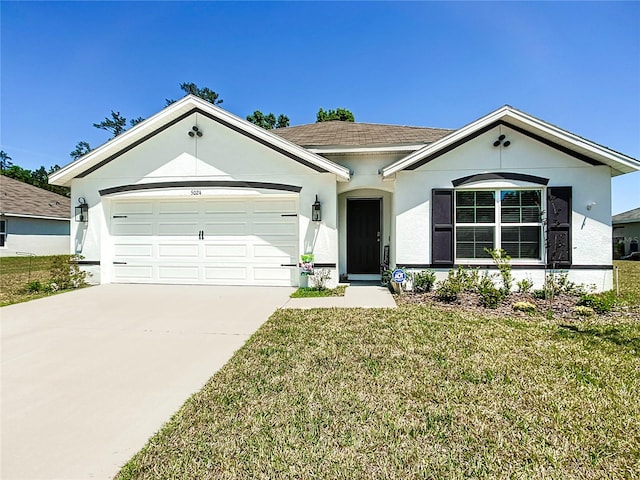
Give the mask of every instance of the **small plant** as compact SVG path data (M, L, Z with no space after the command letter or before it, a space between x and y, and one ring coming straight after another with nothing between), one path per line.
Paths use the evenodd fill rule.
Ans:
M573 311L576 315L581 316L588 317L593 316L595 312L593 308L586 306L581 305L574 307Z
M329 269L315 269L313 274L309 276L313 285L313 288L319 291L326 289L326 282L331 278L331 273Z
M26 291L29 293L37 293L43 290L43 286L40 281L36 280L35 281L31 281L27 284Z
M409 274L413 284L413 291L421 293L431 291L435 282L435 272L428 270L424 270L422 271Z
M477 289L481 299L479 301L481 305L487 308L495 309L505 297L506 295L504 290L496 288L491 275L487 275L485 274L480 281Z
M513 281L511 263L510 265L511 258L504 249L485 249L491 256L494 262L499 270L503 285L502 290L505 296L509 294L512 288Z
M448 278L440 282L438 282L435 290L436 298L440 301L449 303L457 301L458 297L461 292L460 284Z
M51 280L50 286L52 291L62 290L81 287L86 285L86 273L80 269L78 262L82 257L78 255L61 255L54 257L50 270Z
M512 308L517 311L521 311L527 313L532 313L536 311L536 306L530 302L522 301L521 302L517 302L512 305Z
M582 294L576 305L581 306L589 307L599 314L604 314L610 312L616 302L615 296L612 291L608 292L604 292L600 294Z
M516 283L517 289L518 287L518 292L521 293L526 294L530 292L533 287L533 281L528 278L524 278Z
M392 287L390 285L392 277L392 270L388 269L385 269L382 273L381 278L381 282L382 286L388 286L392 291Z

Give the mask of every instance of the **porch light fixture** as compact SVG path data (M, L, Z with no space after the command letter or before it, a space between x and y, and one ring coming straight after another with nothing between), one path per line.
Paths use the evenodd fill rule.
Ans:
M497 147L501 145L505 147L508 147L511 143L509 140L504 141L506 137L506 135L502 134L501 134L496 141L493 142L493 146L496 147Z
M317 222L321 221L321 206L316 193L316 198L314 203L312 205L312 221Z
M586 209L589 211L591 211L593 207L597 205L596 202L591 202L586 205Z
M75 218L76 222L88 223L88 211L89 207L84 197L78 197L78 206L75 207Z
M199 129L197 126L193 126L191 131L188 132L188 135L193 138L193 137L197 136L198 137L202 137L203 135L203 134Z

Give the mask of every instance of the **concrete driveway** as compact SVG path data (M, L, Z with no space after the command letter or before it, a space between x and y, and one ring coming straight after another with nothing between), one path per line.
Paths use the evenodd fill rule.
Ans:
M1 479L71 479L112 478L119 469L178 408L211 377L277 308L285 304L293 289L284 287L235 287L140 285L103 285L2 308L0 312L1 340Z

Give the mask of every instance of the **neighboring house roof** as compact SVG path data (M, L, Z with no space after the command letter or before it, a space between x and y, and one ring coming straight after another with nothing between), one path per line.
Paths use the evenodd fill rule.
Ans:
M212 120L252 139L308 167L320 172L329 172L335 174L339 180L346 181L350 179L349 169L305 149L230 113L194 95L187 95L149 118L52 174L49 179L52 184L68 186L73 178L85 176L183 119L195 113L199 113Z
M66 220L70 219L70 199L66 197L5 176L0 174L0 214L7 216L14 216L40 218L48 218Z
M634 209L612 216L612 222L614 225L619 224L624 224L629 223L640 222L640 207Z
M409 145L428 144L440 139L452 132L453 130L434 128L350 122L346 121L329 121L295 126L273 130L275 134L291 142L304 147L339 146L355 146L400 145Z
M382 173L384 177L388 177L402 170L412 170L461 145L496 126L503 125L559 150L578 159L594 165L608 165L611 169L612 176L640 170L640 162L636 159L602 146L506 105L497 110L410 154L383 169Z

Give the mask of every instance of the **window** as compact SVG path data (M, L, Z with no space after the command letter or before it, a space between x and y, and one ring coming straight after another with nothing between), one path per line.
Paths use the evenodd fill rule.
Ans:
M457 190L455 197L455 235L456 259L491 259L490 255L485 249L502 248L514 259L541 259L542 227L541 215L542 209L542 190Z
M5 247L6 245L6 228L7 224L6 220L0 220L0 248Z

